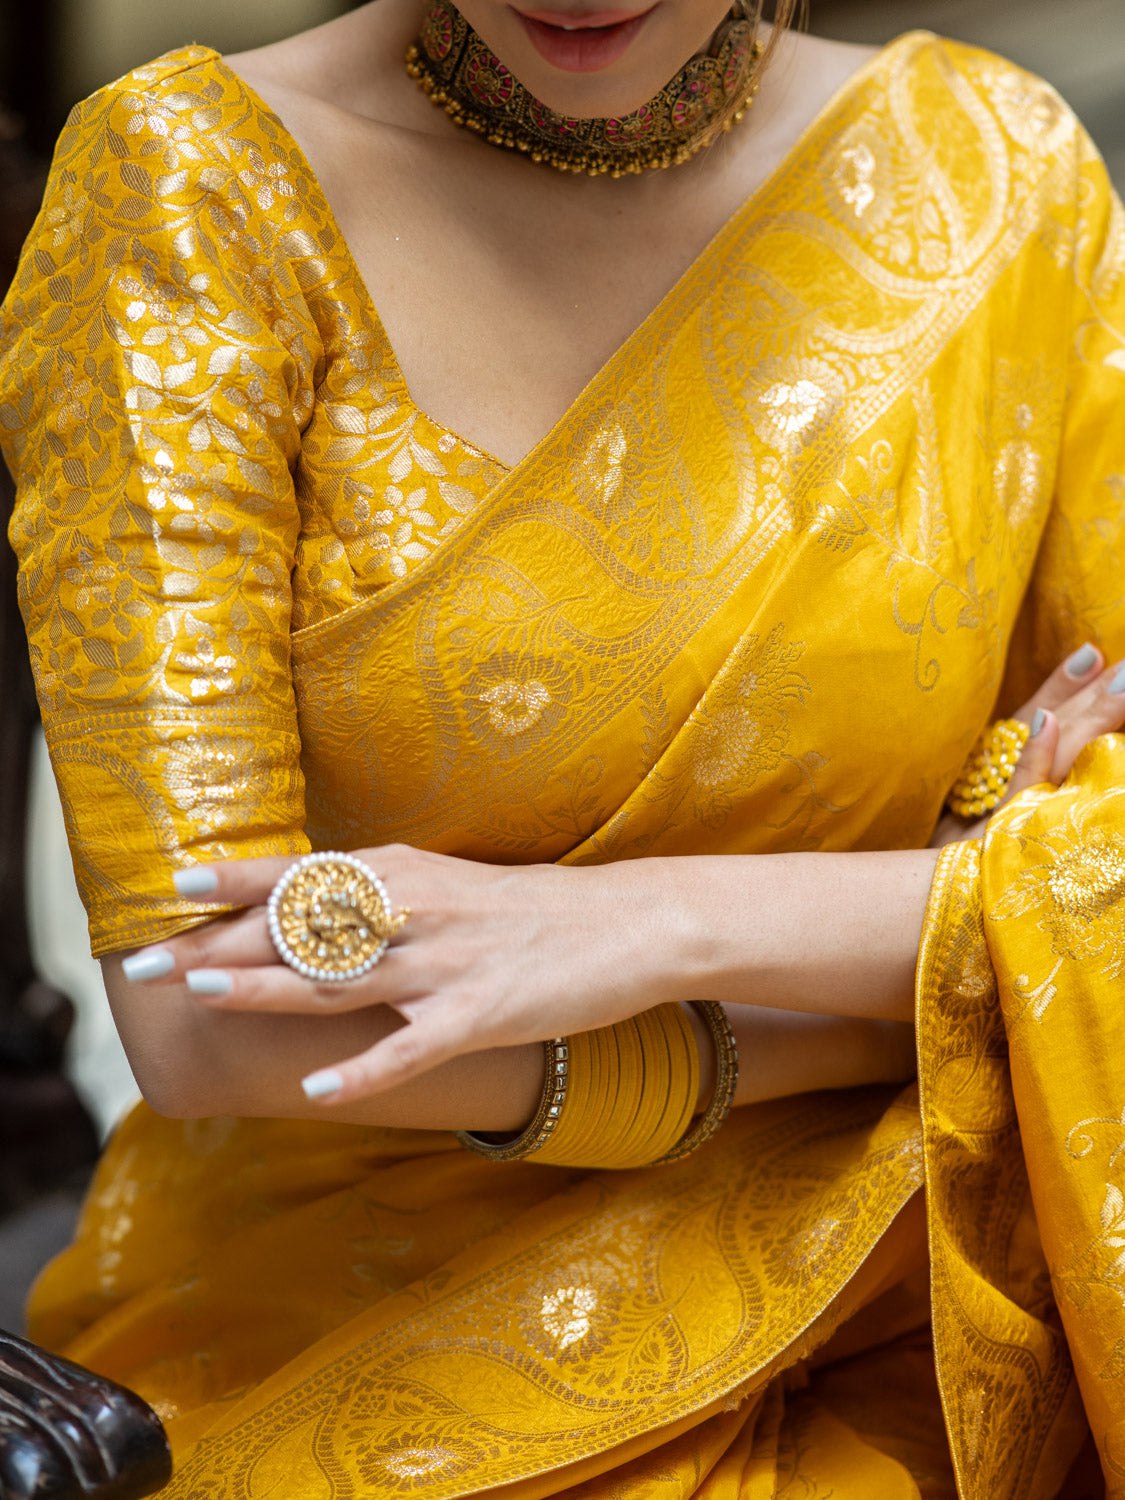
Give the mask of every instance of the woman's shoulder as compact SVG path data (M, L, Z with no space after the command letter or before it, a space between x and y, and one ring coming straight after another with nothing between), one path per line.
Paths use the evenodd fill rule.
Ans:
M216 50L197 44L175 49L107 83L72 108L55 148L51 183L65 173L116 189L142 191L140 172L146 173L144 194L172 185L173 173L187 174L184 181L205 187L216 178L215 168L234 165L234 158L277 133L268 120L268 112L229 70Z
M1075 112L1049 82L1010 59L976 45L923 30L911 30L860 57L821 118L831 124L835 145L832 160L844 154L844 172L861 160L889 184L900 182L906 190L923 176L932 187L936 173L943 178L950 203L998 203L1008 195L1023 198L1042 196L1057 203L1081 191L1080 177L1099 157ZM822 67L840 67L842 54L832 50L840 45L801 37L805 58Z
M427 109L419 107L418 90L407 80L402 61L417 28L410 13L403 14L403 6L365 5L316 27L251 50L229 55L224 60L229 69L280 113L305 117L318 114L392 125L408 124L411 118L427 118Z
M905 110L922 126L923 134L934 142L954 146L968 136L990 137L1014 159L1027 152L1039 158L1074 146L1083 133L1080 122L1057 90L1046 80L1008 58L981 46L924 30L914 30L897 37L875 55L872 66L881 83L880 91L892 116L906 122ZM946 133L955 126L952 138Z
M12 373L14 359L33 359L39 343L79 345L94 318L122 347L132 348L135 335L154 346L162 331L176 348L196 337L167 335L177 316L163 305L168 297L206 292L206 317L241 327L284 302L290 313L284 331L294 349L309 330L294 279L303 274L311 287L318 281L311 270L332 246L305 163L280 126L211 48L191 45L168 53L103 86L73 107L56 147L41 207L0 310L0 390ZM110 315L110 300L126 300Z
M243 234L262 247L290 227L319 227L318 195L301 151L269 104L211 46L193 45L173 50L105 85L73 107L57 143L44 205L48 212L61 194L81 192L83 202L99 202L118 221L134 222L138 232L179 222L206 201L217 212L227 211L240 223Z
M157 118L170 121L176 114L184 117L179 126L181 140L185 129L198 132L210 122L198 114L199 104L219 105L222 97L222 60L214 48L193 44L174 49L110 81L73 106L61 139L72 133L95 129L109 118L124 119L129 137L137 135ZM157 134L164 134L162 127L156 126Z

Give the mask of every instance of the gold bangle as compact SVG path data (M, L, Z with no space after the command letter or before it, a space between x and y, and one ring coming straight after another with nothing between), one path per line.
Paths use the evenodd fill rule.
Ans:
M569 1083L569 1051L568 1038L550 1039L544 1043L545 1061L545 1076L544 1089L536 1115L526 1129L513 1139L497 1140L483 1133L457 1132L457 1138L467 1149L495 1161L513 1161L530 1155L541 1149L558 1125L567 1096Z
M677 1145L653 1165L665 1164L680 1160L695 1151L718 1132L733 1107L739 1076L739 1063L737 1041L722 1004L708 1001L692 1001L692 1006L708 1025L715 1048L716 1062L716 1082L711 1102L708 1108Z
M1031 731L1027 725L1018 719L997 720L980 736L947 799L947 805L956 816L966 819L978 818L993 811L1004 797Z
M716 1083L710 1107L692 1124L699 1085L699 1054L694 1032L681 1005L663 1005L618 1024L545 1043L546 1073L544 1091L534 1120L517 1137L505 1141L470 1131L457 1133L465 1147L494 1161L510 1161L532 1156L542 1164L606 1170L621 1170L681 1160L717 1132L733 1104L738 1077L737 1044L721 1004L693 1001L692 1005L705 1021L715 1046Z

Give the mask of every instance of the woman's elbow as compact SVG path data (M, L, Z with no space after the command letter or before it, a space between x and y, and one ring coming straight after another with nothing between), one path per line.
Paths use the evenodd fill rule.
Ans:
M180 984L150 985L131 983L123 974L120 956L103 961L103 974L114 1019L141 1095L153 1112L170 1119L196 1119L237 1112L216 1023L223 1019L207 1012Z
M216 1068L210 1055L191 1045L191 1039L183 1039L184 1045L166 1051L163 1047L129 1045L129 1040L123 1038L138 1087L144 1100L155 1113L169 1119L191 1120L240 1113L238 1105L227 1082L224 1070Z
M170 1120L196 1120L231 1112L212 1102L211 1096L196 1087L188 1080L154 1069L133 1066L139 1090L145 1102L154 1113Z

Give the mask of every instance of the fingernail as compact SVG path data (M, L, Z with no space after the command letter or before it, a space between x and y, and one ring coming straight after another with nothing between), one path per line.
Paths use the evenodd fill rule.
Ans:
M1041 708L1036 710L1031 723L1030 730L1030 737L1033 738L1038 736L1041 732L1046 722L1046 712Z
M1117 695L1125 693L1125 663L1121 663L1117 668L1108 685L1107 691L1111 694Z
M212 893L218 888L218 877L214 872L203 865L173 872L173 883L178 894L185 897L201 897Z
M233 986L231 976L224 971L209 969L189 970L186 975L186 985L192 993L203 996L225 996L231 993Z
M1085 644L1074 653L1068 660L1066 664L1066 670L1068 675L1074 678L1079 678L1087 674L1093 667L1098 659L1098 652L1092 644Z
M175 959L171 951L161 948L149 948L132 955L123 960L122 969L125 976L129 981L139 983L164 977L175 969Z
M337 1070L325 1070L308 1076L302 1080L302 1088L307 1098L312 1101L329 1097L341 1091L344 1085L344 1079Z

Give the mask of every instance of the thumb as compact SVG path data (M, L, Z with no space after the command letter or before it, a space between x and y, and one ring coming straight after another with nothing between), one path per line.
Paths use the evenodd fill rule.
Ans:
M1004 797L999 805L1003 806L1030 787L1050 781L1060 735L1060 722L1052 711L1040 708L1036 710L1032 720L1031 734L1025 745Z

